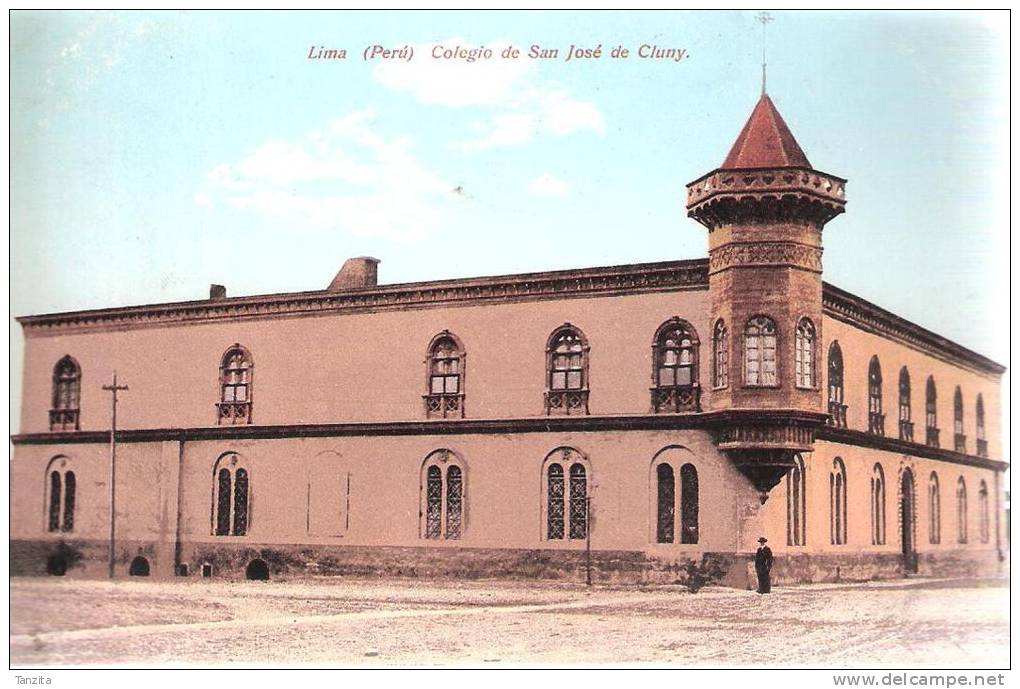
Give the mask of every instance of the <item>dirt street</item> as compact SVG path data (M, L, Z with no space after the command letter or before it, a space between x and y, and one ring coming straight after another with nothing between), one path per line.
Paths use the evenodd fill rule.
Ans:
M781 588L764 597L752 592L709 587L694 595L679 587L612 587L530 582L310 579L276 582L171 581L124 580L115 582L16 578L11 580L11 662L14 667L195 665L440 666L643 664L708 667L761 665L793 667L1009 667L1008 584L1003 581L906 580Z

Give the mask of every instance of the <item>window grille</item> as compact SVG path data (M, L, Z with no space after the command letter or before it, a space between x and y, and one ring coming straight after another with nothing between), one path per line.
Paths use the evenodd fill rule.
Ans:
M700 392L698 376L698 338L690 324L678 318L674 318L660 326L653 341L653 385L651 391L653 409L655 413L667 412L700 411Z

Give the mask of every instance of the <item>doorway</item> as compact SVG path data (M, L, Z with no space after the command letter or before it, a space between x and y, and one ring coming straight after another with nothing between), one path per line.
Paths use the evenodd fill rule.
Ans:
M150 575L150 566L148 560L142 556L138 556L131 562L129 570L129 576L146 577Z
M914 518L915 512L915 487L913 475L911 469L905 469L901 479L900 493L901 497L900 506L901 537L904 574L916 573L918 569L916 546L914 537L915 529Z

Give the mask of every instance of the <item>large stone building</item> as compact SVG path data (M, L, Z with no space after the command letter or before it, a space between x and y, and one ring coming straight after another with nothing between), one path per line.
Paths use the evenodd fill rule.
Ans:
M822 281L822 230L845 206L845 179L813 169L769 98L763 95L721 167L688 184L688 213L708 230L709 258L413 284L378 285L375 258L349 259L327 290L229 299L217 286L201 301L21 317L26 340L22 421L11 466L11 572L126 575L234 577L307 573L489 576L582 577L589 538L594 581L676 581L700 569L734 586L754 583L749 560L762 534L770 538L779 582L901 576L905 573L989 573L1002 561L1000 418L1001 365ZM115 495L111 495L110 391L114 370L130 390L121 394L116 438Z

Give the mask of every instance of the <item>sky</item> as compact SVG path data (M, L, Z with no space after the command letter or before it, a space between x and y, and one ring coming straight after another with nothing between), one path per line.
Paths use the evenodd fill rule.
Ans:
M380 282L389 283L706 257L706 230L685 215L686 183L719 166L761 93L762 28L754 12L14 12L10 15L11 316L206 298L209 283L225 284L230 296L324 289L347 257L369 255L381 259ZM1008 366L1008 14L917 12L772 12L765 39L769 94L815 168L847 179L847 211L824 229L824 279ZM23 345L20 327L11 319L11 425L17 432ZM685 52L681 60L639 57L641 46ZM602 51L599 58L565 60L570 45ZM309 59L321 49L347 52L344 60ZM486 49L490 59L433 58ZM364 59L365 50L375 44L397 57ZM555 59L528 58L531 48L560 51ZM500 57L507 47L521 51L517 59Z

